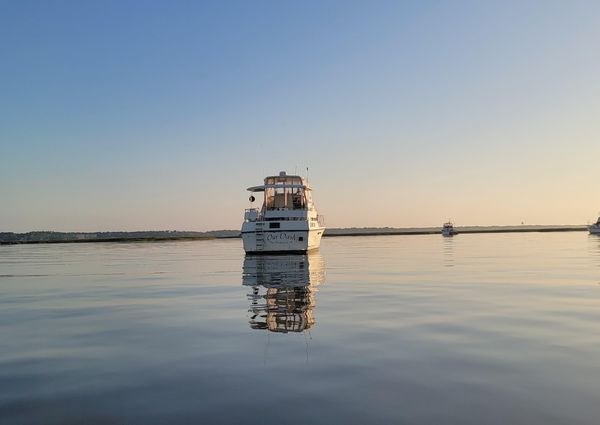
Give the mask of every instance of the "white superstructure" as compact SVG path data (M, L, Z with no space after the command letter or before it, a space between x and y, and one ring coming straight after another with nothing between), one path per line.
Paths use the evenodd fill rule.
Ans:
M251 193L264 192L264 200L261 208L251 208L246 210L241 232L243 240L244 250L249 253L297 252L302 253L319 247L322 235L325 229L323 217L319 215L312 201L311 190L306 179L296 175L288 175L282 171L279 175L265 177L263 185L247 188ZM252 195L249 200L253 202L256 198Z
M600 235L600 218L599 216L597 222L589 226L588 229L590 233L591 234L595 234Z

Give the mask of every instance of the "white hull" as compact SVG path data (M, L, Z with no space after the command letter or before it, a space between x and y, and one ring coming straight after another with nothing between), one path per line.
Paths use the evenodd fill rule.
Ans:
M248 253L268 253L299 252L305 252L319 248L324 228L315 228L308 230L283 229L258 231L255 229L242 230L242 235L244 250Z

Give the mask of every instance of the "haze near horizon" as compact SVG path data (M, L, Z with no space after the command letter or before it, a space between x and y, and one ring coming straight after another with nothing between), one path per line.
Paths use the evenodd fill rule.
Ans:
M582 224L596 218L600 205L597 195L600 119L600 3L591 2L348 2L131 2L19 1L0 5L0 196L0 231L202 230L239 228L249 195L245 189L282 170L304 174L307 166L317 207L330 227L434 227L451 217L459 225Z

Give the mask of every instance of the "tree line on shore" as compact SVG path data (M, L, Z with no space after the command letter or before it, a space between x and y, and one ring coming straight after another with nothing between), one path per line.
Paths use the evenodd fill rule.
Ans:
M0 232L0 243L31 243L54 242L96 241L111 240L173 239L184 238L216 238L239 237L239 231L231 230L218 230L214 231L203 232L187 231L143 231L125 232L121 231L117 232L65 232L43 231L35 231L24 233L4 232Z

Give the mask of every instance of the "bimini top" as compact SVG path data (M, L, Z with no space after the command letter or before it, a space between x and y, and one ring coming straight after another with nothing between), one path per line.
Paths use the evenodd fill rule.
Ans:
M301 176L295 175L287 175L285 171L281 171L278 176L269 176L264 179L264 184L259 186L255 186L247 188L248 191L253 192L263 192L267 189L289 188L294 189L298 189L311 190L309 186Z

